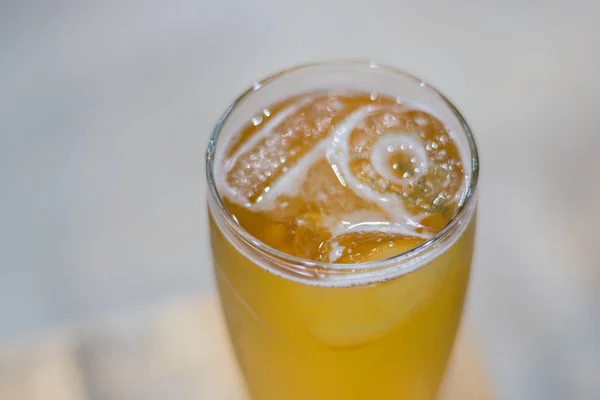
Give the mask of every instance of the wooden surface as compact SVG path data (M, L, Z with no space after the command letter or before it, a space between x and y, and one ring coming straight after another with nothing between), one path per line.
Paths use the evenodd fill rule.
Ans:
M53 333L34 340L0 346L0 399L37 400L45 399L76 400L158 400L162 399L191 400L242 400L246 398L231 352L220 312L214 299L177 302L154 313L115 318L95 326L73 332ZM485 375L482 371L474 347L465 335L461 335L456 347L453 359L443 391L442 400L487 400L493 398Z

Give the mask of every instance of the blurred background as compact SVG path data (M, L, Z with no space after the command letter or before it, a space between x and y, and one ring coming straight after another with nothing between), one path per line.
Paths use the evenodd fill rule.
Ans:
M600 209L600 30L600 3L594 0L368 1L119 0L91 1L0 1L0 347L48 332L74 328L116 314L151 310L177 298L214 295L206 224L204 154L210 131L228 103L256 79L297 63L335 58L373 58L421 76L448 95L463 112L475 132L481 152L480 209L475 266L465 324L474 333L493 386L500 399L597 399L600 392Z

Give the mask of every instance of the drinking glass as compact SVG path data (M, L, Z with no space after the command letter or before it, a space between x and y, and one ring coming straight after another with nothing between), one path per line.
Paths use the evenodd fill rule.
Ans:
M471 130L459 112L445 96L420 79L398 70L370 62L329 62L305 65L285 70L256 83L231 104L216 125L208 146L206 167L209 189L208 203L213 264L222 307L233 347L252 400L434 399L446 368L460 320L468 284L474 243L478 165L477 150ZM330 264L302 259L280 252L259 241L242 228L228 211L216 186L215 166L223 161L224 146L257 112L285 98L316 90L343 91L363 91L385 94L418 104L443 121L455 141L466 153L465 172L468 176L463 203L450 223L422 245L387 259L357 264Z

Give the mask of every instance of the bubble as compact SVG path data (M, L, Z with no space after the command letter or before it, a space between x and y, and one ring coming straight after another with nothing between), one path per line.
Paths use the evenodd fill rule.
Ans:
M293 189L295 182L281 174L287 174L297 166L300 170L295 173L300 176L310 167L310 163L302 163L303 159L310 153L314 146L328 134L334 117L342 111L344 105L328 96L306 96L284 107L276 113L268 112L271 117L265 123L261 117L254 117L245 133L250 138L236 149L225 163L219 179L226 192L233 194L232 198L242 204L259 202L256 193L264 193L264 187L271 186L271 193L283 192L287 189ZM272 196L262 198L262 207L273 206Z
M261 116L251 119L240 135L245 141L233 145L221 167L221 180L217 180L220 192L231 201L261 216L261 220L283 223L293 239L285 249L298 257L335 263L360 262L382 247L394 247L396 238L428 239L440 229L455 215L466 184L459 149L442 123L433 116L379 95L374 102L366 92L363 98L310 94L264 109ZM259 225L248 229L265 229ZM356 240L347 241L353 234Z

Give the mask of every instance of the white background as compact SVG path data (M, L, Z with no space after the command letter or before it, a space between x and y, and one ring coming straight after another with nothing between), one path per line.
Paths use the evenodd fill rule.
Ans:
M60 326L69 326L121 310L153 307L173 297L211 292L210 255L206 231L204 151L212 126L227 104L255 79L300 62L337 58L377 59L421 76L450 96L475 130L481 154L480 211L475 271L468 309L467 326L476 332L496 388L504 399L591 399L600 392L600 234L600 32L600 3L593 1L490 0L422 1L362 0L246 1L242 0L150 1L137 0L88 2L28 0L0 2L0 338L9 339Z

